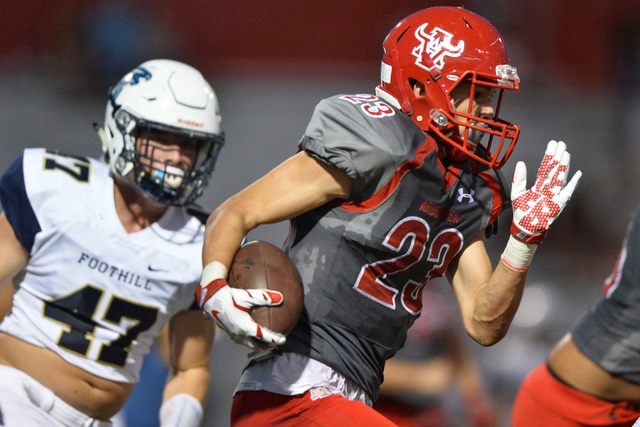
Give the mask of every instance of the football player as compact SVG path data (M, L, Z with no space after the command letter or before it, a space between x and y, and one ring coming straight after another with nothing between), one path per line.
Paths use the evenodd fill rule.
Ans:
M218 207L208 219L203 252L203 277L196 296L205 314L212 318L237 341L257 350L269 344L273 347L254 355L245 369L233 399L232 420L233 425L324 425L383 426L392 424L369 406L377 398L385 363L404 344L407 331L421 311L421 291L430 279L446 275L456 296L466 331L477 342L488 347L504 337L516 312L533 254L577 186L581 173L568 180L570 157L563 142L549 141L534 187L526 189L526 166L521 161L516 165L510 202L507 182L500 171L509 157L519 136L519 127L498 117L504 92L519 89L518 71L510 64L503 38L487 20L463 8L435 7L416 12L395 25L383 43L381 82L374 94L339 95L320 101L299 144L299 152ZM253 305L280 304L282 296L274 292L231 289L226 280L228 267L245 234L258 225L291 219L291 232L285 248L303 276L305 309L295 329L286 337L255 324L248 313ZM494 271L483 241L494 230L499 215L513 203L512 235Z
M12 308L0 326L0 425L78 426L108 426L110 418L121 409L138 380L143 358L168 323L170 347L170 368L159 415L162 426L199 426L209 382L209 355L213 337L212 322L203 318L192 297L201 276L201 265L196 260L201 254L206 214L194 204L207 185L224 141L217 97L200 72L184 63L168 60L149 60L128 73L109 93L104 126L94 125L102 140L104 161L60 153L50 149L26 149L1 176L0 197L4 211L0 216L0 285L15 283Z
M545 361L528 374L521 385L515 399L512 414L512 427L556 426L560 427L593 426L628 427L636 425L640 415L640 337L638 333L638 321L640 317L640 265L635 257L640 251L640 207L628 225L626 236L612 273L604 282L603 298L576 323L573 327L553 348Z

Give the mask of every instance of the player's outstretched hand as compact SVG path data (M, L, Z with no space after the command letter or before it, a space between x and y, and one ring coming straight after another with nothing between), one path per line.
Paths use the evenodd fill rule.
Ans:
M548 144L545 154L537 174L535 183L530 189L526 189L527 172L525 163L521 161L517 163L514 172L511 194L513 209L513 221L510 233L517 239L527 243L541 244L550 226L559 215L575 190L582 175L581 171L577 171L567 184L570 161L570 155L566 150L566 143L552 140Z
M196 299L205 316L212 319L236 342L252 349L262 350L274 346L283 344L286 340L284 335L272 331L256 323L250 315L251 309L258 306L276 306L282 304L283 298L281 293L274 291L255 289L244 290L231 288L225 278L218 278L204 286L200 284L195 293Z

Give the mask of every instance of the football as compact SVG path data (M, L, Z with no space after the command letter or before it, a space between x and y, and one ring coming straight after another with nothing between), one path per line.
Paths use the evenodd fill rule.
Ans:
M285 252L270 243L262 241L252 241L241 246L234 258L228 274L228 282L231 287L243 289L267 289L281 292L284 298L281 305L272 307L267 306L254 308L251 312L252 318L259 324L271 330L286 335L292 330L301 315L303 307L303 290L301 277L295 265Z

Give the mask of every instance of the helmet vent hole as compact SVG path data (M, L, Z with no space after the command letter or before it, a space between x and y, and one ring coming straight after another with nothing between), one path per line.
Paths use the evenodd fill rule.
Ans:
M467 26L468 28L473 29L472 25L464 18L462 18L462 19Z
M409 29L409 27L407 27L399 36L396 40L396 44L398 44L405 34Z

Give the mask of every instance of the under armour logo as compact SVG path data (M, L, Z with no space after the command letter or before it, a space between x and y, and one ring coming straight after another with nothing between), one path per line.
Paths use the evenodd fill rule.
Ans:
M425 29L429 24L425 23L415 30L415 36L420 43L413 49L412 53L416 58L416 65L428 71L434 66L441 70L444 66L446 57L458 57L464 52L464 41L460 40L455 46L453 43L453 34L435 26L428 34ZM434 64L425 64L424 62L426 55Z
M457 201L461 203L464 198L469 199L468 202L472 204L475 200L473 196L474 196L475 192L474 190L470 190L470 194L469 192L468 194L464 192L463 188L459 188L458 191L459 196L457 197Z

